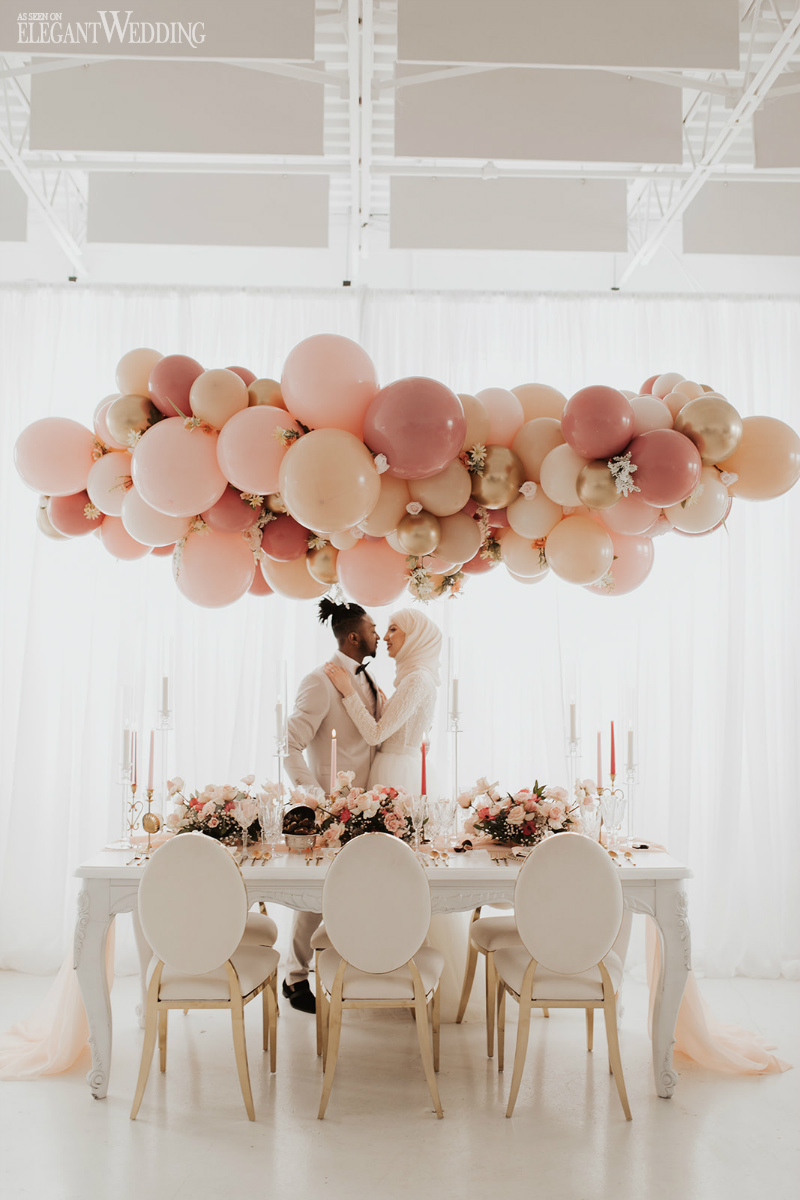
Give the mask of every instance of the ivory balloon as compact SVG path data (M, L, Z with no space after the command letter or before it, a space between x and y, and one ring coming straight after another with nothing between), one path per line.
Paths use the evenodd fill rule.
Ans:
M775 498L787 492L800 479L800 437L791 427L778 419L765 416L744 417L742 440L738 448L725 462L725 471L738 474L739 479L728 487L729 494L751 500L762 500Z
M134 487L125 492L122 503L121 516L124 527L131 537L143 545L163 547L172 545L188 534L190 517L175 517L160 512L148 505Z
M251 407L262 405L286 409L286 405L281 392L280 383L273 379L265 377L253 380L248 387L248 402Z
M466 430L462 447L462 451L470 450L475 444L486 445L488 441L489 431L489 417L485 407L478 398L470 394L459 393L466 420Z
M742 420L736 409L719 394L710 393L688 401L675 418L675 429L691 439L697 447L704 465L711 465L723 462L735 451L742 439Z
M441 534L437 549L437 553L441 558L455 562L465 562L471 559L479 550L481 543L481 535L478 523L464 513L458 513L440 519Z
M448 516L460 512L470 498L472 487L472 478L466 467L458 459L454 459L442 472L422 479L413 479L408 481L408 489L412 500L420 502L425 510L438 517Z
M228 606L247 593L252 584L255 572L255 562L252 552L240 535L210 530L204 534L195 533L190 535L184 544L179 567L175 560L175 580L179 591L188 599L201 606L215 608Z
M377 503L370 513L366 516L359 526L364 532L373 536L385 536L395 530L405 514L406 507L411 498L407 481L394 476L389 472L384 472L380 477L380 495Z
M671 429L673 425L673 415L667 403L655 397L648 395L635 396L630 402L634 413L634 423L633 436L659 428Z
M520 496L508 506L507 512L510 527L520 536L535 539L546 537L549 533L562 518L562 508L548 497L541 486L533 497Z
M541 487L549 498L557 504L567 507L579 506L580 500L577 491L577 480L580 473L589 460L578 455L569 445L565 444L556 447L546 455L541 465L540 476Z
M511 391L518 397L523 409L525 423L538 418L552 418L560 421L567 399L560 391L548 385L532 383L515 386Z
M668 394L680 383L684 382L684 377L680 374L676 372L668 372L657 377L653 383L651 394L657 398L662 399Z
M527 421L518 432L512 444L512 449L522 461L526 474L526 479L539 483L542 462L549 452L565 442L561 427L560 421L554 418L542 417Z
M471 498L478 504L488 509L499 509L504 508L515 499L525 478L525 470L519 457L508 447L496 445L488 445L482 475L472 475Z
M548 568L544 550L534 546L531 539L523 537L517 533L512 528L503 531L501 542L501 556L509 570L520 576L531 578L546 573Z
M691 380L680 380L672 389L668 395L672 396L676 393L682 393L689 400L697 398L706 392L712 390ZM667 402L667 397L664 397L664 401Z
M576 491L581 503L591 510L604 510L613 507L620 500L620 494L617 490L615 481L607 464L607 460L601 459L587 463L581 470L576 480Z
M720 479L719 471L712 467L706 467L702 470L698 485L686 501L667 507L664 511L667 518L674 527L682 532L695 533L703 533L711 530L724 516L731 499L727 489Z
M307 569L305 555L290 561L277 561L265 558L261 563L261 571L266 581L273 590L279 594L294 599L312 599L323 595L328 589L329 585L314 579Z
M542 582L549 574L549 566L540 574L535 576L527 577L518 574L507 568L508 575L518 583L525 585L532 585Z
M151 547L141 543L129 535L120 517L106 516L99 530L99 536L106 550L119 560L131 561L146 557L151 551Z
M189 397L193 414L216 429L221 429L232 416L248 408L248 390L242 378L233 371L224 368L207 370L197 377L191 386Z
M337 532L332 534L330 540L332 545L338 550L348 550L353 548L361 539L348 530Z
M441 536L441 527L437 517L424 511L415 515L406 513L397 526L397 540L407 554L419 557L432 553L437 547Z
M109 432L114 440L128 449L136 444L130 435L145 432L160 419L161 415L159 411L149 398L136 394L124 394L110 404L105 416L106 424Z
M147 348L138 348L125 353L116 366L116 384L118 391L122 394L134 394L144 396L149 396L149 378L152 370L163 357L161 353L153 349Z
M94 438L90 430L70 418L48 417L36 421L26 427L18 437L14 450L15 465L19 474L27 486L48 496L72 494L84 489L93 461Z
M502 388L490 387L477 392L477 398L484 406L489 418L488 444L510 447L525 419L521 401L511 392Z
M611 535L594 520L581 516L570 516L563 519L549 534L546 545L546 554L549 565L553 573L569 582L585 585L593 583L602 578L613 562L613 545Z
M131 484L131 454L126 452L112 452L103 456L95 462L89 472L86 488L91 502L105 515L121 516L124 497Z
M354 434L337 428L321 428L301 437L287 452L280 469L279 491L289 510L296 519L309 528L319 528L334 532L349 529L363 521L377 504L381 491L380 478L369 450Z
M339 552L330 542L324 546L309 550L305 559L307 568L312 577L319 582L330 586L338 582L337 563Z

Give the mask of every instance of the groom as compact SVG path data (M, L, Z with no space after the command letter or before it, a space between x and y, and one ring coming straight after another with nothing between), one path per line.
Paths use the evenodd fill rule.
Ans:
M353 785L366 788L372 759L378 747L368 746L345 709L342 697L319 666L302 680L299 687L294 710L288 722L288 753L284 764L296 787L317 786L327 793L330 787L332 731L336 731L338 771L354 771ZM319 618L322 623L329 621L338 646L331 659L354 675L354 684L370 713L378 720L381 712L381 699L375 685L362 664L365 658L374 657L379 641L374 622L360 605L337 604L326 597L319 602ZM308 982L312 935L321 921L320 913L296 912L293 923L291 952L283 992L294 1008L307 1012L315 1012L315 999Z

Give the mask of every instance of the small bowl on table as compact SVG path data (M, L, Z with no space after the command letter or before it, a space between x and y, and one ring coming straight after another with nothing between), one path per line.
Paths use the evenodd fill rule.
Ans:
M305 852L310 851L314 847L316 840L316 833L308 834L284 834L284 839L288 849L291 852Z
M313 849L316 839L315 811L306 805L297 805L287 811L283 820L283 833L286 844L289 851L302 852L307 852Z

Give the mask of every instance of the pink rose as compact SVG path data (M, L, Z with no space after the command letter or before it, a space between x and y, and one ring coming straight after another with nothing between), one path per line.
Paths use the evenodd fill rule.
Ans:
M209 827L214 828L219 825L219 820L215 815L209 819L207 823Z

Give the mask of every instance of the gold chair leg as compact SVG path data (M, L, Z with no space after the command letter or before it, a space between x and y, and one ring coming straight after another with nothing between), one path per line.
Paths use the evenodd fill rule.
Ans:
M434 1071L438 1074L440 1066L440 985L437 983L432 1000L432 1023L433 1045L433 1059Z
M266 998L267 1011L269 1030L270 1072L274 1073L276 1069L277 1047L277 1002L275 986L277 981L277 973L274 973L263 994Z
M494 1054L495 1026L495 1012L497 981L497 976L494 964L494 952L488 952L485 957L486 977L486 1022L487 1044L487 1057L492 1058Z
M523 991L519 1004L518 1026L515 1058L506 1116L508 1119L512 1116L520 1086L524 1068L527 1051L529 1035L531 1010L531 1004L530 997L526 998Z
M498 1055L498 1072L502 1072L504 1068L505 1013L506 995L506 989L502 980L498 980L497 989L497 1033Z
M319 968L320 952L318 949L315 953L315 980L316 1002L315 1006L316 1026L316 1052L317 1056L321 1056L323 1052L323 1032L322 991Z
M167 1027L168 1009L162 1007L158 1014L158 1039L160 1063L160 1070L162 1073L166 1071L167 1049Z
M626 1120L631 1121L632 1117L625 1084L619 1046L615 1000L612 993L606 997L604 1004L604 1013L609 1055L609 1060Z
M543 1007L542 1011L544 1019L545 1018L549 1018L550 1016L549 1008L545 1007Z
M462 1023L473 985L478 953L477 949L472 942L468 932L468 943L466 964L458 1010L456 1019L456 1023ZM470 925L480 916L481 909L479 905L473 912Z
M409 963L409 967L414 985L416 1025L423 1068L438 1119L443 1119L443 1111L435 1077L431 1038L427 1016L427 1007L423 985L418 969L412 958Z
M247 1057L244 1026L244 1015L242 1001L234 996L232 1000L231 1016L232 1020L232 1032L237 1069L243 1098L249 1120L255 1121L255 1113L251 1089Z
M258 902L259 904L259 910L262 915L268 915L266 905L263 900Z
M318 1118L323 1120L331 1092L339 1050L342 1019L343 997L343 979L347 963L342 960L337 971L332 990L327 1016L327 1031L324 1054L324 1078Z
M140 1067L136 1090L130 1115L131 1120L135 1119L142 1101L148 1077L156 1041L158 1029L158 997L161 977L163 970L164 963L159 961L151 978L147 993L145 1030Z
M267 983L262 992L262 1042L263 1052L266 1053L269 1048L269 1022L268 999L268 993L272 991Z
M586 1024L587 1051L590 1052L593 1050L593 1024L594 1008L588 1008L585 1010Z

